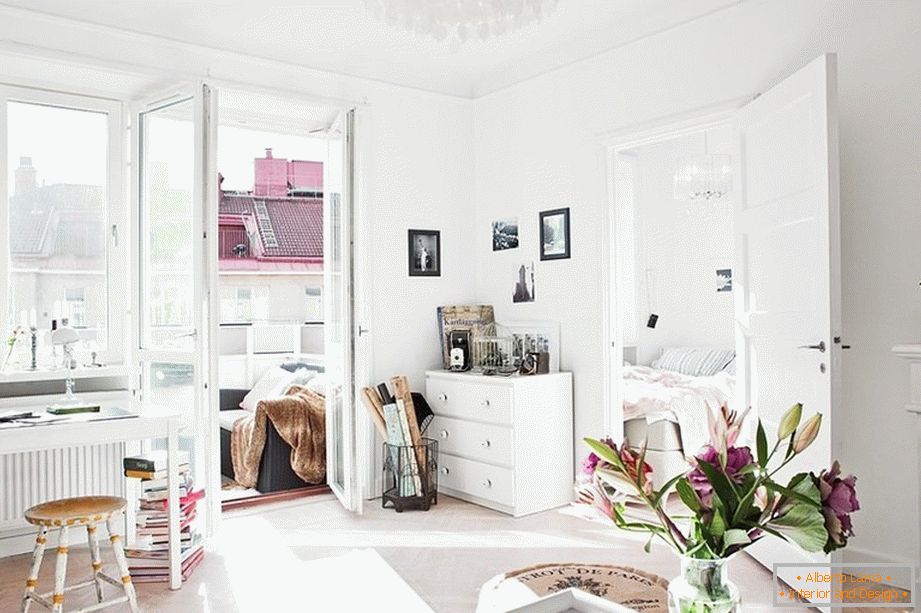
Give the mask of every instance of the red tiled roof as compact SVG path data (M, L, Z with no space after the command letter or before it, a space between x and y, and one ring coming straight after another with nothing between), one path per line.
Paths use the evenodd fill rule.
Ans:
M268 258L323 258L323 201L319 198L285 197L257 197L247 194L221 193L219 215L247 215L256 217L256 201L264 202L271 228L262 223L256 223L260 235L262 256ZM274 234L275 242L265 239L270 229Z

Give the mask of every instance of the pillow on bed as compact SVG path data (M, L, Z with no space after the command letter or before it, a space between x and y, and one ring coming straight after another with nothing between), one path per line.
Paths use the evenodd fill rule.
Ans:
M273 367L266 371L266 372L246 395L240 403L240 408L254 412L259 401L268 398L283 396L295 376L295 373L289 372L279 367Z
M651 363L652 368L671 371L692 376L712 376L724 369L734 358L735 354L733 350L702 348L677 348L664 348L661 357Z

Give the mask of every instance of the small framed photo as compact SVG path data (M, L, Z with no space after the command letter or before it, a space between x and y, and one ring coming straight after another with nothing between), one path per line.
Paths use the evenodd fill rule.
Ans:
M408 264L409 276L440 277L441 271L440 231L409 229L408 234Z
M540 224L541 240L540 257L541 261L550 260L569 259L571 255L570 236L570 208L565 208L540 212Z

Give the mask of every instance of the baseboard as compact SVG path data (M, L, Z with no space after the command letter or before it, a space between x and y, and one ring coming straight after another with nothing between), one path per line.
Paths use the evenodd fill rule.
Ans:
M0 535L0 558L22 554L31 552L35 544L36 530L24 526L22 529L9 530Z

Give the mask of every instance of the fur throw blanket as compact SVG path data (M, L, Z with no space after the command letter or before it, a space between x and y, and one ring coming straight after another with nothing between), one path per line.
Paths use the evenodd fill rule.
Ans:
M291 466L294 472L307 483L314 484L322 483L326 477L325 414L325 400L323 396L303 387L292 386L283 397L259 401L253 415L238 420L234 423L231 438L231 453L235 479L242 486L252 488L256 486L262 455L266 440L268 420L274 425L281 438L291 446Z

